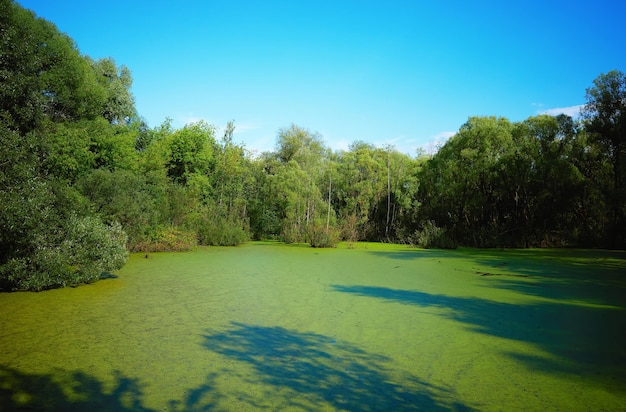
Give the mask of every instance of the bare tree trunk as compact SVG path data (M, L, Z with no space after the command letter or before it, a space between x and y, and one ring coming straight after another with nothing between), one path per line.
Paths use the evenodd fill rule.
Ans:
M387 196L387 213L386 218L385 237L389 236L388 235L389 230L390 210L390 161L389 150L388 148L387 155L387 187L388 191Z
M328 199L328 205L327 216L326 229L328 232L329 228L330 218L331 206L331 202L332 182L332 166L331 168L329 163L329 178Z

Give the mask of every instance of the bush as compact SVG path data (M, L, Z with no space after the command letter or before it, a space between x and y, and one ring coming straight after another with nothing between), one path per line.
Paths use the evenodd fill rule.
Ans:
M106 222L115 221L120 222L129 238L129 246L133 249L137 248L136 244L145 241L147 235L158 223L164 220L157 207L167 203L164 195L159 196L157 188L146 181L145 177L126 170L109 171L104 169L96 169L79 181L78 185L83 195L89 199L97 212Z
M282 226L281 237L282 241L288 244L296 243L300 243L304 240L301 234L301 230L297 224L286 219Z
M443 229L437 226L433 220L427 220L422 224L422 229L415 232L413 243L422 248L456 249L457 245L455 241L448 236Z
M155 252L178 251L189 251L197 245L197 236L195 232L181 230L171 227L167 227L169 228L157 230L153 235L148 236L148 239L134 243L132 250L135 252Z
M341 237L345 240L351 242L355 242L359 240L358 219L355 215L350 215L345 217L342 221L341 228Z
M339 241L340 233L333 227L326 227L325 223L317 219L316 221L308 225L306 234L307 241L313 248L323 248L336 247Z
M218 213L213 213L209 208L205 208L201 213L195 216L192 220L192 224L196 231L199 244L209 246L236 246L249 240L249 235L245 228L246 222L240 219L234 218L228 218Z
M129 254L125 248L127 237L119 224L105 225L96 217L79 217L72 215L63 229L61 238L57 238L54 230L40 233L34 237L34 244L31 253L9 259L0 269L0 278L8 290L41 290L93 282L99 279L103 273L122 268Z

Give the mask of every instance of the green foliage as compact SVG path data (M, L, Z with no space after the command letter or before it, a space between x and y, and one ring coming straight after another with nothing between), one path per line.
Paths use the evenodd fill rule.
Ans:
M586 93L587 102L582 111L586 129L589 133L592 140L602 148L601 153L612 167L612 177L608 182L603 184L603 194L607 202L608 208L607 212L610 220L609 246L616 248L626 248L626 185L623 180L626 175L626 131L626 74L618 70L613 70L605 74L601 74L594 81L594 86L588 89Z
M226 216L220 212L218 207L210 207L206 206L199 210L195 217L191 221L191 225L196 229L199 244L210 246L236 246L249 240L249 235L246 229L246 222L235 218Z
M96 169L79 182L78 186L86 197L91 203L96 213L106 221L118 221L129 235L129 246L135 249L135 244L146 240L152 226L157 225L161 220L156 205L158 201L163 199L157 189L150 186L141 176L129 171L120 170L112 172L105 169Z
M326 150L320 135L293 124L288 128L284 128L278 131L276 157L283 163L288 163L292 160L305 167L316 164L322 157Z
M439 151L424 167L420 177L422 183L420 187L423 219L436 221L451 232L451 236L476 246L493 246L498 240L498 233L503 223L501 209L502 194L499 185L504 168L503 161L509 151L513 149L512 131L514 126L506 119L493 117L484 118L472 117Z
M326 226L326 222L322 219L317 219L306 227L306 238L308 243L315 248L332 248L336 247L339 241L339 231L333 227Z
M64 223L62 233L52 230L40 231L33 236L28 254L13 257L0 267L0 283L3 288L10 290L39 290L91 282L98 280L103 273L121 268L128 256L126 248L126 235L119 224L105 225L95 217L80 217L73 215Z
M106 92L98 83L89 63L81 56L72 40L60 31L50 22L35 17L33 13L10 1L3 0L0 4L0 73L0 118L4 124L23 133L35 130L45 118L55 121L64 121L95 117L99 114L106 99Z
M0 128L0 200L0 264L4 264L9 259L16 256L26 256L29 252L33 243L33 236L54 220L57 212L54 208L54 193L48 183L37 174L36 157L32 149L35 144L34 139L30 136L21 137L15 132Z
M141 241L134 243L131 250L145 252L160 252L187 251L193 249L197 244L197 234L192 231L182 230L170 227L166 228L152 227L150 235L145 238Z
M0 288L4 290L39 290L94 281L105 271L115 270L121 266L126 258L126 236L119 224L104 225L98 218L83 215L87 212L86 202L75 189L52 177L44 178L38 174L37 150L33 150L38 142L34 133L23 137L6 129L0 129L0 152L2 156L0 163L0 223Z
M445 234L445 230L437 226L433 220L427 220L422 226L421 230L416 231L412 242L419 247L427 249L431 248L448 249L456 249L457 245L455 241Z
M585 129L564 114L556 117L541 115L513 124L504 119L488 118L471 118L454 137L449 140L434 157L426 162L418 173L420 187L417 200L421 205L417 216L419 221L435 220L452 236L464 245L486 247L502 246L525 247L606 244L605 237L609 230L611 213L607 209L606 183L611 180L605 150L589 137Z
M100 59L96 61L86 58L90 64L98 82L106 92L106 99L102 108L101 115L112 124L128 124L136 115L134 104L134 98L130 91L132 84L132 77L129 69L125 66L117 67L114 60L111 58Z
M38 133L39 143L42 147L42 167L47 175L51 175L72 183L92 170L96 162L96 154L92 149L92 136L88 122L47 123L45 128Z
M191 175L195 173L205 175L211 171L214 155L214 148L215 144L214 135L214 128L210 125L204 122L198 122L184 127L184 128L173 133L169 138L167 144L168 144L169 154L167 162L167 174L174 181L182 184L186 184Z

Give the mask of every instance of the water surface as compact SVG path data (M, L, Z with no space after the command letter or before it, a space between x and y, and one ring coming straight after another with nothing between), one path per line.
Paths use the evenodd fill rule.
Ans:
M324 250L255 241L237 248L201 248L194 252L133 255L116 279L106 279L91 285L36 293L0 293L0 410L309 410L622 410L626 402L626 253L618 252L542 250L507 251L464 249L448 251L410 249L403 246L367 244Z

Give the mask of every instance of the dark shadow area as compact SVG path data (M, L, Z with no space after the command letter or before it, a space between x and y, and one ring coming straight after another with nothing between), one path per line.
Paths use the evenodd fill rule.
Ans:
M379 411L424 410L473 410L454 401L454 394L445 388L437 387L421 381L412 376L399 376L386 368L390 359L366 352L351 344L338 342L327 336L311 333L304 333L277 327L264 327L233 323L233 328L225 332L205 335L204 346L209 350L250 365L255 369L255 375L240 378L275 386L279 390L287 390L297 395L283 400L280 409L299 408L306 410L314 410L329 406L342 410ZM259 406L242 391L237 398L248 401L251 409ZM224 373L234 373L225 369Z
M455 258L473 260L476 265L483 265L487 267L498 267L502 266L528 272L532 274L545 274L546 270L553 271L558 274L564 271L583 272L591 265L596 268L621 271L623 274L626 267L626 251L608 250L573 249L489 249L462 248L453 250L433 249L422 249L395 251L370 251L371 254L392 259L404 260L427 259L446 259Z
M216 384L215 382L219 375L218 373L210 373L207 377L204 382L200 384L196 387L191 389L185 390L185 396L183 401L174 400L170 400L167 410L171 412L204 411L210 411L225 410L225 408L219 408L219 402L224 396L215 389Z
M626 288L623 280L611 279L604 277L590 277L586 279L577 279L562 277L557 277L535 281L527 281L508 277L496 279L488 279L486 286L509 290L537 297L561 301L567 305L570 301L579 304L598 305L612 307L616 309L626 309Z
M530 368L543 370L548 372L573 374L583 376L599 383L619 383L626 393L626 352L624 344L626 340L626 311L623 306L618 308L586 306L566 301L562 303L544 302L528 305L513 304L491 301L477 298L457 297L430 294L417 291L399 290L382 287L334 285L333 289L338 292L426 308L441 309L439 316L464 323L472 330L497 337L531 343L545 353L535 358L526 358L509 354L513 357L526 363Z
M512 290L526 294L550 299L571 300L599 305L607 305L626 308L626 251L554 249L461 249L448 251L440 250L426 250L387 252L372 251L374 254L388 258L408 260L428 258L442 262L448 259L463 259L469 261L469 265L460 263L455 270L483 280L486 286Z
M154 412L158 411L144 406L144 394L138 380L125 377L116 372L114 389L106 391L101 381L82 372L73 372L57 370L49 374L29 374L20 372L14 369L0 366L0 411L12 411L89 412L101 411L120 412ZM184 401L170 401L166 409L157 409L173 412L202 411L211 411L216 410L218 402L223 396L213 389L215 379L218 375L214 373L208 375L205 381L195 388L184 390ZM176 396L180 388L172 388Z
M377 256L391 259L404 260L427 259L441 259L453 257L459 257L457 250L424 249L414 248L416 249L411 249L396 251L368 251L368 253Z
M125 412L136 411L143 412L153 411L142 405L143 395L139 381L116 374L114 389L109 392L104 390L102 382L82 372L73 372L59 371L52 374L25 374L10 368L0 367L0 411L62 411L66 412L99 411L116 411Z

